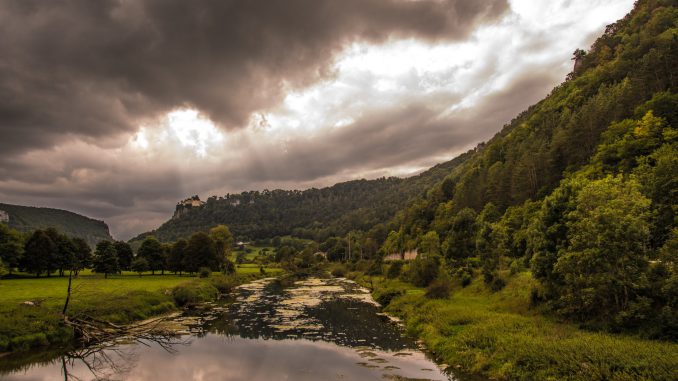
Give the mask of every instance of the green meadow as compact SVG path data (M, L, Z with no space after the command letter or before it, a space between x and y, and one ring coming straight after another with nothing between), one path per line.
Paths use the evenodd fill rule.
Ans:
M128 323L173 311L186 304L214 299L220 292L226 292L234 285L259 277L279 274L283 271L278 268L264 268L265 274L261 274L259 266L243 265L237 269L236 277L226 277L216 272L206 279L191 276L138 274L130 272L106 277L85 271L73 280L71 300L68 309L69 316L88 316L117 323ZM42 277L38 278L20 278L0 280L0 351L20 351L38 347L66 345L72 341L72 332L62 324L61 312L67 293L68 277Z

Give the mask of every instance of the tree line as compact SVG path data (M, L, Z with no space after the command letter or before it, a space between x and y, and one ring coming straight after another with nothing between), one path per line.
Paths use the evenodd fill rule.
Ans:
M149 270L153 275L157 272L194 273L204 268L214 271L222 270L231 273L235 271L235 266L228 258L233 242L233 237L226 225L219 225L209 230L209 233L199 232L195 233L187 240L181 239L171 244L162 243L152 236L146 237L135 254L130 244L122 241L103 240L98 242L93 251L84 239L63 235L55 229L36 230L29 234L23 234L0 223L0 269L11 274L16 269L38 276L55 274L63 277L67 271L73 271L76 275L85 268L91 268L94 272L102 274L106 277L126 271L134 271L140 274Z
M369 180L358 180L341 183L323 189L250 191L237 194L228 194L222 197L213 196L207 199L205 206L191 209L177 218L172 218L156 230L136 237L132 241L141 241L148 235L153 235L165 243L188 237L195 231L205 231L218 224L225 224L241 239L245 241L271 238L277 236L292 235L321 242L333 236L341 236L352 230L360 229L366 230L382 221L386 221L393 217L397 211L405 207L408 202L439 181L466 157L462 156L451 161L438 165L419 175L404 179L392 177Z

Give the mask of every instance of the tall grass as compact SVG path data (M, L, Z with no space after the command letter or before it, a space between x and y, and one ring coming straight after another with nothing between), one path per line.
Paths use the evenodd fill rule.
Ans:
M410 334L420 337L439 360L467 371L505 380L678 380L678 344L641 339L636 337L583 330L572 324L560 322L536 309L530 309L529 292L533 282L529 273L521 273L509 278L508 287L497 293L490 293L477 278L468 288L455 288L449 299L433 300L423 297L421 290L379 278L371 279L376 295L392 287L407 287L405 295L394 298L385 310L402 318Z

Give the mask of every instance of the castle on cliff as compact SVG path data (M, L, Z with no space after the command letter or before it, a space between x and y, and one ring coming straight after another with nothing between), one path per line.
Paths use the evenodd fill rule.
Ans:
M193 196L183 200L177 203L174 214L172 218L177 218L181 216L189 211L194 208L201 208L205 203L196 195Z

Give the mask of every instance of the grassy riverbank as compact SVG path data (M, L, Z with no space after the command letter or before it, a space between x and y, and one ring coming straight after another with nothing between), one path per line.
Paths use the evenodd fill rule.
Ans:
M283 270L275 268L266 268L266 275L247 267L238 268L237 277L225 277L217 273L207 278L170 275L145 275L141 277L131 273L126 273L105 279L100 275L85 273L73 281L72 297L68 310L69 316L84 315L117 323L128 323L175 310L185 305L213 299L221 292L225 292L234 285L264 276L270 276L278 274ZM47 278L9 279L0 280L0 352L11 351L22 351L38 347L45 347L66 344L73 339L72 331L62 324L61 312L67 291L67 278L52 277ZM26 305L27 300L35 305Z
M506 274L509 284L502 290L494 294L487 289L478 277L467 287L455 286L449 299L429 299L424 296L424 290L400 281L353 274L358 281L373 288L375 299L388 300L382 295L397 295L400 290L403 294L393 299L384 310L403 319L409 333L421 339L440 361L470 372L498 379L537 380L678 380L678 344L640 339L635 337L585 331L572 324L559 322L535 309L530 308L529 295L534 281L529 273L520 273L513 276Z

